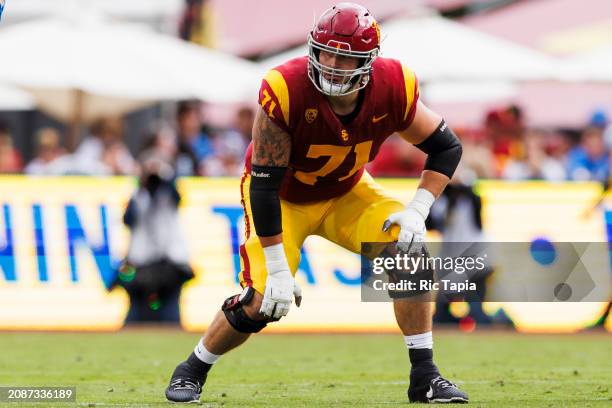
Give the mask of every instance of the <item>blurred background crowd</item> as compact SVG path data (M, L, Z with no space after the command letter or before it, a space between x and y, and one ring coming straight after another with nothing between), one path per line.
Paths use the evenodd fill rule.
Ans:
M0 174L17 174L22 173L39 176L78 175L104 176L123 175L140 176L144 160L152 156L163 160L174 168L176 176L235 176L241 173L244 154L250 140L254 114L254 109L245 107L237 111L234 126L227 128L211 128L202 120L201 105L198 101L185 101L178 104L175 122L155 121L148 130L138 137L140 144L130 150L126 142L129 135L122 117L111 117L98 119L89 127L86 135L73 152L69 151L62 142L65 138L61 130L55 127L42 127L33 133L35 144L33 156L29 158L15 146L8 121L0 121Z
M244 152L249 143L256 104L256 93L250 92L251 97L227 105L214 100L161 100L137 109L119 111L111 115L102 112L77 121L75 138L75 119L56 115L34 96L32 106L18 109L0 104L0 174L58 175L140 175L143 158L154 156L173 166L175 176L238 176L242 170ZM446 117L463 141L464 153L462 172L472 178L561 181L566 180L593 180L604 182L609 178L612 141L611 110L612 97L594 98L576 94L575 99L586 99L578 120L538 120L541 115L532 111L525 96L481 100L477 113L471 112L472 119L465 120L450 108L434 103L432 107ZM601 22L601 11L612 9L605 1L591 0L590 12L572 15L579 2L568 0L555 1L545 0L388 0L370 5L383 24L400 11L411 16L422 14L422 7L450 21L556 56L561 56L612 44L609 38L610 26ZM268 0L253 8L257 15L234 16L235 4L213 0L150 1L148 11L145 5L119 6L120 2L85 2L112 17L114 21L128 20L146 24L156 31L202 47L211 47L253 63L259 63L303 42L306 31L300 28L301 20L291 24L276 18L277 1ZM374 175L390 177L414 177L419 175L425 159L422 152L392 136L368 170ZM560 13L557 24L544 33L530 33L533 41L497 27L504 21L511 27L513 14L523 22L527 13L541 13L552 6ZM19 5L9 4L3 23L9 29L49 12L39 9L35 12L27 8L28 0ZM552 33L562 37L564 28L574 31L584 42L573 49L555 47L538 39L537 35L550 40ZM577 103L572 100L559 100L552 93L541 110L564 111L559 106ZM257 16L271 16L276 22L271 29L249 30ZM416 72L424 77L421 98L428 105L432 94L426 91L429 84L427 72ZM328 2L318 1L311 7L322 7ZM229 82L233 79L219 77L212 80ZM32 86L22 86L20 90L31 90ZM420 41L428 42L426 32ZM0 28L0 46L3 32Z
M177 105L176 120L172 122L156 121L148 131L138 137L141 143L130 150L125 142L130 136L121 117L104 118L97 120L90 126L86 135L74 151L70 151L61 143L65 138L57 127L44 127L34 130L34 149L30 156L15 147L9 121L0 120L0 174L56 175L87 175L98 176L121 175L139 175L142 159L154 155L172 165L176 176L237 176L242 172L244 153L250 141L255 108L245 106L237 109L231 127L219 128L208 125L201 103L194 101L183 101ZM473 177L489 179L561 181L568 180L590 180L604 182L609 178L612 129L605 111L594 111L591 117L586 119L583 127L573 129L528 127L524 121L524 113L519 106L511 105L489 111L478 127L454 127L464 145L463 170L469 169ZM425 157L418 149L392 136L382 148L376 160L369 165L369 172L376 176L393 177L417 177L423 168Z

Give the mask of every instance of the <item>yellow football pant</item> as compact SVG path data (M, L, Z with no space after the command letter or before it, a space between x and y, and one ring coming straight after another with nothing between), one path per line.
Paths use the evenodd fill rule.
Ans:
M306 238L310 235L318 235L352 252L360 253L362 242L391 242L396 240L400 227L394 226L387 232L382 231L383 223L391 213L403 210L405 205L387 194L372 178L366 171L365 171L360 181L348 192L341 196L332 199L303 204L298 204L281 200L283 237L283 242L286 255L292 274L296 273L300 258L300 250ZM242 206L245 212L245 242L240 248L241 267L240 282L243 287L251 286L263 295L267 274L264 253L254 228L249 196L250 175L244 173L241 183Z

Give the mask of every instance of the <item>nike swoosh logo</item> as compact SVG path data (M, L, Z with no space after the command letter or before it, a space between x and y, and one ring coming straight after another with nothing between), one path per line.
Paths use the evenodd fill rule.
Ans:
M372 123L376 123L388 116L388 113L385 114L379 117L374 116L372 119Z
M430 399L433 397L433 389L430 387L426 394L426 397Z

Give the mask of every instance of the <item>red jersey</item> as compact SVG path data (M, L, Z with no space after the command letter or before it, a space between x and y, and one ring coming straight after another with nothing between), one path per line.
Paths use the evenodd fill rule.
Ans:
M310 81L307 74L308 57L300 57L289 61L269 71L262 82L259 94L259 102L264 111L273 122L291 136L292 145L289 166L279 194L285 200L299 203L329 199L347 193L361 178L366 164L374 159L385 139L395 132L407 129L414 117L419 93L417 80L413 72L396 60L380 57L375 60L368 85L364 89L363 101L356 117L348 124L343 124L333 111L326 98ZM246 169L250 172L252 149L252 143L246 153Z

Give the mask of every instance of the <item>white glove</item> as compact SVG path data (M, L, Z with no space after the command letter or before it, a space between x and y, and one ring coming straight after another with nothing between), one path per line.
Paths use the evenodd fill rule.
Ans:
M292 300L292 296L295 296L297 306L299 307L301 303L301 289L292 275L284 252L284 248L282 243L264 248L267 272L267 277L264 294L260 311L264 315L275 319L279 319L288 313Z
M426 230L425 225L425 221L429 213L430 208L435 200L434 195L426 189L418 188L412 201L407 205L405 210L391 214L383 224L383 231L388 231L391 226L395 224L400 226L400 232L398 238L397 248L401 251L413 255L419 255L424 242Z

